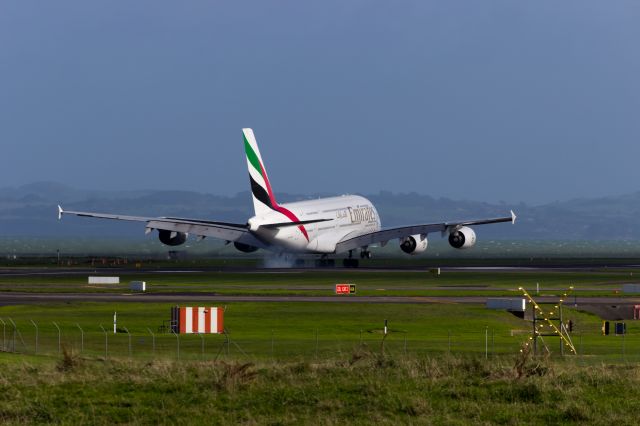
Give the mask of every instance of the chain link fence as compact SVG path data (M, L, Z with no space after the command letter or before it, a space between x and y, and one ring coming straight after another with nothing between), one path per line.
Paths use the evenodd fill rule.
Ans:
M296 330L288 327L286 331L275 329L259 335L238 333L228 330L221 334L178 334L149 329L130 330L125 326L119 326L115 334L112 325L94 324L62 324L32 320L14 321L11 317L0 318L1 335L0 349L5 352L34 355L57 356L65 352L80 356L106 359L113 358L201 360L229 359L248 360L268 359L275 360L309 360L356 356L359 350L384 353L393 356L472 355L490 358L517 354L530 335L526 330L497 331L487 327L471 327L461 330L438 330L432 333L419 335L401 331L363 330L337 334L332 330L319 329L309 330ZM640 362L640 334L608 335L575 333L571 336L579 359L587 361ZM561 356L559 338L546 337L538 341L538 355Z

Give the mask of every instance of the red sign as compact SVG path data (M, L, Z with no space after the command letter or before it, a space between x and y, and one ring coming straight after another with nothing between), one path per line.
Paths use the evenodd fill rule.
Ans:
M347 284L336 284L335 287L335 293L338 294L349 294L349 285Z
M336 284L335 287L335 293L338 294L352 294L356 292L356 289L355 284Z

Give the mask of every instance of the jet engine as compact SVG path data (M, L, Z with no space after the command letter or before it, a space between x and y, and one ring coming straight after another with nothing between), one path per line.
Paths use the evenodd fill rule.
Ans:
M258 248L247 244L236 242L234 242L234 247L238 250L245 253L249 253L254 252L258 250Z
M159 230L159 238L162 243L169 246L177 246L185 243L189 234L167 230Z
M476 235L474 231L470 228L466 227L462 227L450 232L448 239L449 244L453 247L457 249L464 249L469 248L474 246L476 242Z
M408 254L413 255L424 252L427 248L428 244L427 238L420 235L413 235L405 238L401 242L400 247L403 252Z

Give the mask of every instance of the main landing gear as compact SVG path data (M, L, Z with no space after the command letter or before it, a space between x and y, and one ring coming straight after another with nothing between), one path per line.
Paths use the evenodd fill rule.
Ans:
M360 256L363 259L371 259L372 257L372 253L366 249L361 251Z
M349 257L343 260L343 266L346 268L357 268L359 265L359 260L353 257L353 250L349 250ZM370 259L372 258L372 254L369 250L363 249L360 253L360 258L363 259Z
M335 267L335 259L329 259L327 255L323 255L315 261L315 266L318 268L330 268ZM348 257L349 258L343 259L343 266L346 268L357 268L359 265L359 259L353 257L353 250L350 250ZM364 248L360 253L360 259L372 259L372 253Z

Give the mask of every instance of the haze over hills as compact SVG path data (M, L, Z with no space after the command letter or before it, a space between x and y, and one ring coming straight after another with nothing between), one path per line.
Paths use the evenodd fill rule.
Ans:
M141 224L67 217L59 222L56 216L56 205L60 203L67 209L119 213L137 215L190 217L243 223L252 213L251 198L248 192L242 192L230 197L186 191L141 190L131 191L106 191L79 189L52 182L39 182L16 187L0 187L0 235L14 237L76 237L133 236L142 234ZM577 199L534 206L523 203L512 205L434 198L428 195L383 192L375 194L363 194L377 206L384 227L444 220L471 219L506 215L511 208L518 214L518 221L515 227L500 225L482 227L478 232L481 238L520 240L524 239L551 240L640 240L640 224L636 219L640 214L640 192L621 196L587 199ZM313 197L280 193L277 198L282 202L294 201L335 194L317 194Z

